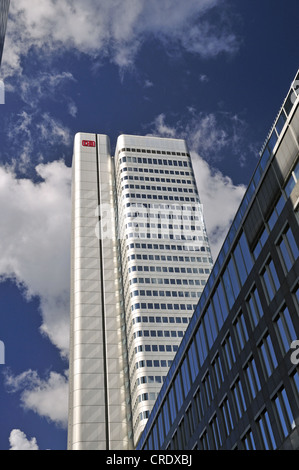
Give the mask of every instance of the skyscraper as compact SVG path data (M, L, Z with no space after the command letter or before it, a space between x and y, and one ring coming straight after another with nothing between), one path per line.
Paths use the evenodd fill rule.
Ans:
M298 87L299 71L291 86L261 151L260 160L212 271L167 377L136 449L172 450L215 449L267 450L272 449L299 449L299 355L298 351L299 325L299 99Z
M212 260L202 210L197 191L189 152L183 140L122 135L118 139L114 157L111 156L108 136L80 133L75 136L73 164L72 225L71 332L69 422L69 449L132 449L137 443L212 268Z
M10 2L10 0L1 0L0 7L0 66L1 64L2 56L3 52L5 36L7 23L8 14Z

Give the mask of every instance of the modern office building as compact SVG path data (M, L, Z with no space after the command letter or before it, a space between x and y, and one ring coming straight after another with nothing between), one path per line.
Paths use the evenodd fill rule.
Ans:
M261 152L260 160L203 292L136 449L183 449L299 449L299 378L298 371L299 353L294 348L299 335L299 158L299 72L296 77L280 110Z
M0 66L1 64L5 37L7 22L10 0L1 0L0 5Z
M100 449L121 450L135 447L143 430L212 268L212 260L202 212L195 181L189 152L184 140L120 135L112 158L108 136L103 135L78 133L75 137L73 163L72 212L71 323L69 417L68 449Z

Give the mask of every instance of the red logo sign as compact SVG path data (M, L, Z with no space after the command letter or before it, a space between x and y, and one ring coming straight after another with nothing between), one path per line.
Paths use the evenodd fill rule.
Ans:
M96 145L95 141L86 140L82 140L82 146L91 147L95 147Z

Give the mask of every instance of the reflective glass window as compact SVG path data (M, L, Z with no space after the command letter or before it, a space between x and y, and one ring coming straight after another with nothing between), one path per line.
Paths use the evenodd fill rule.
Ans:
M231 258L228 264L228 269L230 277L231 283L233 290L235 299L238 295L240 290L240 286L237 274L234 263L233 258Z
M222 445L222 441L221 436L218 419L217 415L214 415L216 416L212 419L210 424L212 432L214 447L215 449L219 449Z
M255 398L257 393L261 388L260 382L256 366L255 360L253 358L252 360L248 362L247 366L245 368L245 373L247 380L248 388L251 392L252 399L253 398Z
M267 379L272 374L274 370L277 366L278 365L272 342L272 341L269 334L267 334L263 339L261 345L260 343L259 347L261 358L261 362L264 370L265 376Z
M256 288L254 288L247 299L247 305L249 310L251 322L252 322L252 326L255 327L263 315L263 311L260 300L258 292Z
M210 446L208 434L206 430L201 434L201 435L199 439L200 443L200 448L203 450L209 450L210 448Z
M201 323L196 334L195 339L196 337L196 342L199 355L200 362L201 364L199 365L202 365L204 361L207 356L207 346L204 331L203 324Z
M246 238L244 232L243 232L239 240L239 244L242 252L243 257L247 271L248 275L251 270L253 266L253 261L251 255Z
M242 439L245 450L256 450L255 440L254 442L254 440L252 431L251 430L247 432L243 439Z
M178 412L179 411L183 403L183 395L181 381L180 374L178 374L176 378L174 383L176 394L176 399L178 408Z
M295 426L295 423L293 415L287 395L285 389L282 389L277 395L274 400L276 412L277 420L279 424L280 429L282 432L285 439L288 435Z
M268 142L268 146L271 151L272 152L274 148L277 141L277 136L275 130L276 129L274 129L270 138Z
M227 304L225 296L223 289L223 287L221 283L220 282L216 290L220 305L223 318L224 321L226 319L228 315L228 311Z
M223 282L224 286L230 309L233 305L235 300L231 283L228 271L228 269L226 269L223 274Z
M297 339L295 331L290 315L288 308L286 307L283 311L279 313L278 317L276 319L276 329L280 344L283 354L288 353L290 349L290 345L292 341Z
M153 446L154 450L158 450L159 448L158 433L157 428L157 424L155 424L153 428Z
M238 244L235 249L234 252L234 256L236 264L236 268L237 268L242 285L243 285L247 278L247 273L243 258L239 244Z
M280 133L281 132L286 121L286 117L284 112L283 109L277 121L276 126L276 128L279 135Z
M224 380L224 376L221 361L219 355L217 355L217 356L212 364L215 378L215 383L216 383L218 388L220 388L221 385Z
M164 433L163 416L161 412L160 413L158 416L158 427L160 443L163 444L164 440Z
M175 398L173 386L170 390L168 397L169 397L169 405L171 421L171 423L172 425L177 415L176 403Z
M241 385L240 379L238 379L232 388L233 395L235 408L237 414L240 419L246 410L246 404L244 396L242 384Z
M199 366L197 357L196 346L194 341L193 341L188 351L188 355L190 367L191 376L192 382L194 382L198 374L199 370Z
M227 368L227 370L230 370L232 368L233 362L234 364L236 360L233 346L232 341L230 335L227 335L227 336L223 344L223 349L225 361Z
M257 422L260 433L261 440L263 445L264 450L271 450L276 449L276 443L274 437L273 432L268 413L266 410L259 418Z
M272 300L274 296L276 291L279 289L280 285L276 271L273 261L274 260L270 260L266 265L262 273L262 277L264 282L264 286L268 297L268 300L270 301Z
M244 314L240 313L234 323L234 327L236 335L237 343L239 347L239 351L241 351L244 347L249 338L248 335L247 328L245 323Z
M167 435L169 431L170 427L169 412L168 406L168 402L167 399L163 406L162 410L164 419L165 430L165 434Z
M195 395L194 396L195 403L196 405L196 410L197 414L198 422L202 419L204 412L204 405L203 401L202 392L200 388L199 387Z
M220 407L224 424L225 426L226 436L228 437L232 430L234 426L233 423L232 415L228 398L225 398L225 399L221 405Z
M186 397L191 387L190 377L188 363L188 357L186 357L182 364L181 368L182 380L183 388L184 392L184 396Z

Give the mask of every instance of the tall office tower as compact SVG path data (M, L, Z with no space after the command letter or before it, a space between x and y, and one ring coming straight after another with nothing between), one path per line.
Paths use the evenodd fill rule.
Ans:
M10 0L1 0L0 7L0 66L1 64L2 56L3 52L5 36L7 23L8 14L10 2Z
M75 138L73 163L72 266L69 426L69 449L129 449L136 445L170 366L212 267L212 261L200 202L198 196L189 153L184 140L121 135L118 139L114 159L111 155L108 136L89 134L77 134Z
M298 72L261 151L261 157L193 316L136 449L245 449L299 449L299 352L298 347L299 329L299 108Z

